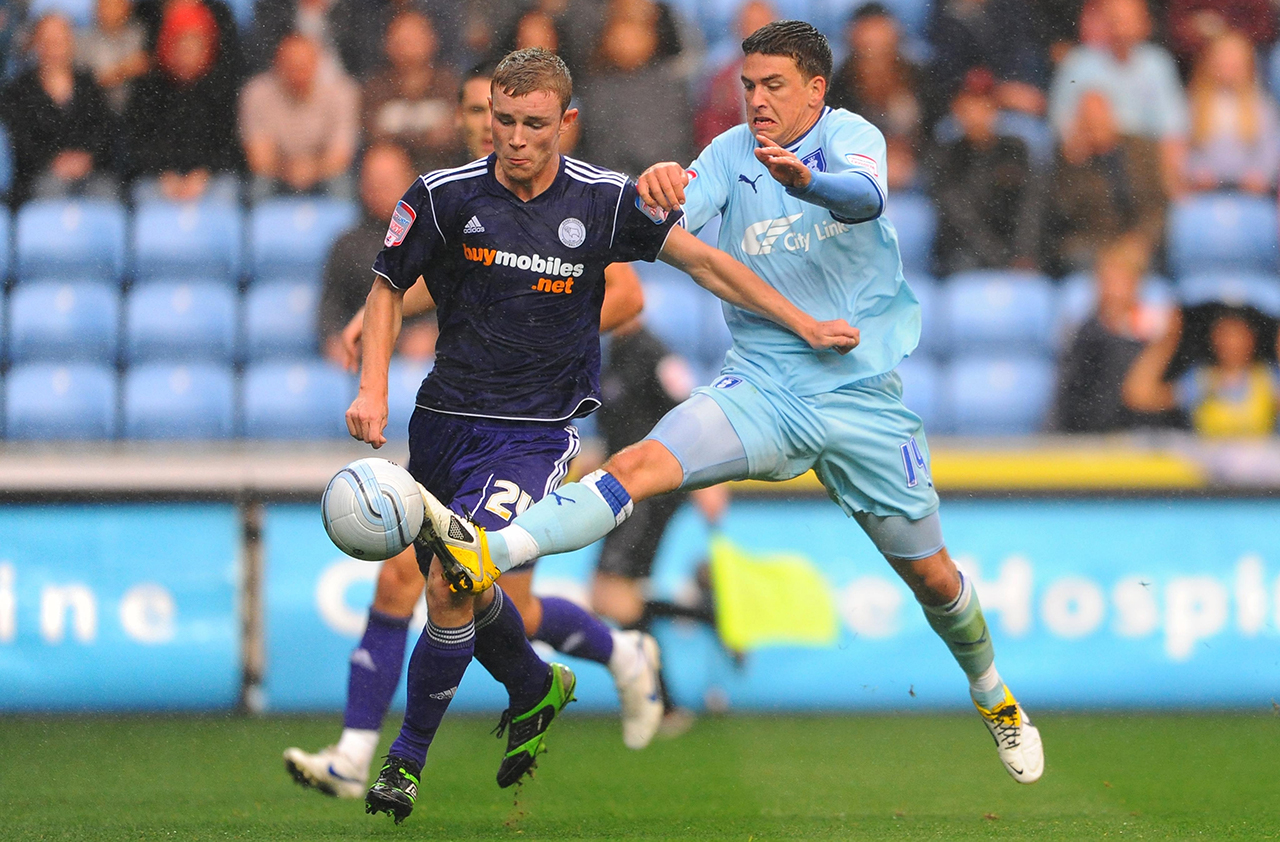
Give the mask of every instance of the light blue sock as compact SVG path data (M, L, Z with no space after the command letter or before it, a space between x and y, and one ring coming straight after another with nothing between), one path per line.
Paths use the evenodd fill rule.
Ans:
M922 606L928 623L942 639L969 680L972 697L985 708L991 709L1004 700L1004 685L994 667L994 651L989 632L976 592L969 580L961 574L961 591L953 602L944 606Z
M612 475L604 471L596 471L577 482L567 484L549 494L516 518L511 525L489 534L490 555L496 566L505 571L541 556L572 551L594 543L624 521L631 514L633 503L628 493Z

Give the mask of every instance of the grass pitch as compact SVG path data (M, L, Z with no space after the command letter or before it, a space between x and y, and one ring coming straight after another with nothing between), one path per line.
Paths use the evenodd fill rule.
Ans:
M722 839L749 842L790 839L1280 839L1280 718L1268 715L1045 715L1038 718L1047 750L1047 772L1040 784L1022 788L1007 778L976 715L705 718L686 735L634 753L623 748L615 720L570 715L553 729L536 777L515 794L494 785L501 744L487 733L492 721L457 717L447 720L424 772L422 793L413 816L397 828L387 816L365 816L362 803L329 799L294 785L283 770L280 754L290 744L314 749L337 737L336 718L144 718L0 717L0 840L349 840Z

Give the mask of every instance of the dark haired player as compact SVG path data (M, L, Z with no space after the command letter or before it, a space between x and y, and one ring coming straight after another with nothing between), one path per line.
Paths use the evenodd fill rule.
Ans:
M364 631L349 660L347 690L342 730L337 742L312 753L296 746L283 753L285 770L300 784L335 797L363 799L382 724L402 675L410 621L425 585L413 547L381 564ZM533 564L502 576L503 597L513 600L524 621L527 635L562 652L598 662L609 670L619 694L624 743L633 750L646 747L662 724L664 704L656 690L660 687L659 654L656 641L640 629L613 630L569 599L536 596L532 591ZM459 121L471 159L487 158L493 151L489 96L493 65L476 66L464 79L459 94ZM602 333L630 320L639 313L644 299L637 274L627 263L611 264L605 271L605 295L599 320ZM342 333L350 368L357 368L364 311L362 307ZM423 283L417 283L404 295L404 316L426 313L435 306ZM490 494L503 494L497 487Z
M1034 783L1044 771L1041 738L994 667L994 648L972 583L958 572L943 543L921 419L902 404L897 365L917 344L920 328L919 303L904 281L895 228L885 217L885 141L879 131L858 115L824 106L832 59L826 39L807 22L783 21L766 25L744 40L742 77L749 121L718 136L687 170L676 163L654 165L639 179L641 199L684 215L693 230L721 213L720 244L802 308L824 318L845 318L857 324L863 339L856 352L844 357L806 344L767 321L730 303L724 310L734 341L719 379L665 416L644 441L613 456L601 471L559 489L555 501L542 501L499 532L473 528L428 499L429 521L478 591L495 575L538 555L565 552L594 542L627 517L632 501L669 491L746 478L783 480L813 469L833 500L859 524L921 603L929 624L939 634L968 678L971 698L993 738L1005 770L1020 783Z
M604 269L609 263L662 257L726 300L787 327L811 347L849 350L857 344L857 331L841 319L818 323L737 262L697 240L677 224L681 215L646 207L627 178L559 155L559 137L574 121L569 74L560 58L542 49L512 52L497 66L491 88L495 154L484 160L423 176L408 190L393 216L366 305L360 390L346 417L352 436L381 447L387 415L387 370L401 315L403 293L422 275L437 306L440 331L435 368L422 386L409 430L410 472L432 495L450 501L460 519L499 527L543 495L553 495L578 444L570 420L598 408L599 325ZM511 702L500 724L509 737L497 782L509 787L531 768L550 724L573 696L575 677L565 665L547 665L531 650L519 612L497 587L474 593L454 593L428 548L418 556L427 569L428 624L410 659L406 719L366 800L368 812L391 812L399 822L410 813L417 795L418 779L429 745L472 657L507 687ZM451 558L450 580L463 581Z

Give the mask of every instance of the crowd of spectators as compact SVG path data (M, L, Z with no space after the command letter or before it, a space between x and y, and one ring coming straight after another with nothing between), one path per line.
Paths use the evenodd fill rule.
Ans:
M1196 192L1225 190L1274 197L1280 172L1280 112L1264 78L1278 30L1274 0L932 0L924 26L908 30L888 2L848 0L844 19L828 22L839 61L828 90L828 103L863 114L886 134L890 190L925 193L938 212L931 274L983 269L1027 269L1057 278L1088 271L1097 278L1097 306L1064 354L1056 423L1063 429L1109 430L1150 422L1193 423L1210 432L1203 405L1263 388L1241 356L1240 323L1248 327L1251 359L1274 361L1274 333L1252 313L1150 314L1141 301L1142 276L1164 271L1165 224L1170 205ZM360 201L365 216L334 250L334 278L363 264L404 175L466 160L460 90L468 70L513 48L538 45L559 51L574 71L580 120L570 143L578 156L634 175L655 160L689 161L713 136L744 119L736 40L787 11L785 0L744 0L726 31L700 30L697 3L652 0L257 0L248 25L239 25L224 0L97 0L92 23L78 32L59 14L23 15L23 3L10 3L0 25L0 57L7 72L0 105L15 164L9 202L75 195L190 201L210 196L249 203L280 195L321 195ZM349 296L324 314L326 331L360 302ZM1203 359L1187 357L1197 342Z

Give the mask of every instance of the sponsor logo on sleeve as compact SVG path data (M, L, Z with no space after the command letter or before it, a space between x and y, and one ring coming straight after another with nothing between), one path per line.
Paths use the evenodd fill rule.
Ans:
M801 159L801 163L811 170L817 172L826 172L827 167L823 150L819 148Z
M635 200L635 204L638 209L655 224L660 224L664 223L667 217L667 211L661 208L647 205L638 195Z
M686 174L691 181L699 177L699 175L696 170L689 168L685 170Z
M416 218L416 213L407 203L401 200L394 209L388 231L384 240L384 247L393 247L401 245Z
M868 172L875 178L879 179L878 167L875 159L869 156L853 153L849 153L845 155L845 160L856 169L862 170Z

